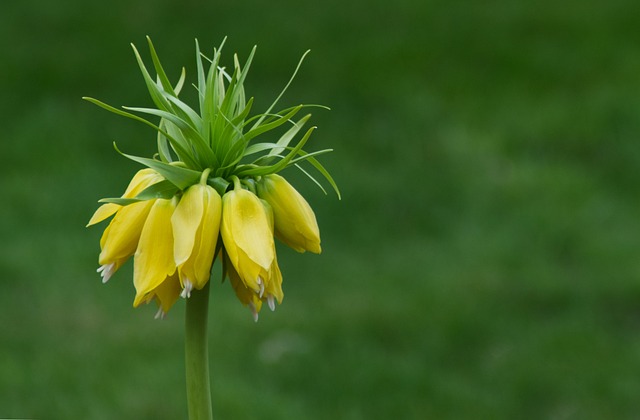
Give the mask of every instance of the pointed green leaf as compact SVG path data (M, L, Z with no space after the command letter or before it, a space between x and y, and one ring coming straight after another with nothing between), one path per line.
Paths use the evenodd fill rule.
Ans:
M161 161L126 154L120 151L114 142L114 148L122 155L128 158L152 169L157 172L180 189L183 190L199 181L201 173L200 172L178 166L165 163Z
M169 199L173 197L179 190L179 188L175 184L168 180L163 180L163 181L153 184L146 188L138 194L135 198L139 200L146 200L156 198L160 198Z
M327 195L327 193L324 187L310 174L299 165L295 163L295 167L298 169L309 178L313 182L318 186L325 195Z
M309 129L295 147L285 157L274 165L255 168L248 169L239 171L238 176L259 176L278 172L286 167L291 159L299 152L306 142L312 133L317 127L314 126Z
M341 194L335 182L327 170L322 166L318 160L311 156L308 160L327 180L333 188L337 195L339 200L341 200ZM307 155L307 153L299 149L298 154L303 156Z
M126 206L132 204L143 201L135 198L124 198L119 197L115 198L103 198L97 201L100 203L110 203L117 204L122 206Z
M176 95L170 82L161 64L154 47L152 42L149 36L146 37L147 40L151 56L156 72L163 88L167 92L174 96Z
M288 82L278 96L264 114L268 114L275 106L284 94L290 85L293 81L303 62L308 53L310 53L310 50L307 50L303 55L299 61L297 66ZM254 128L258 126L262 123L263 118L260 118L254 126Z

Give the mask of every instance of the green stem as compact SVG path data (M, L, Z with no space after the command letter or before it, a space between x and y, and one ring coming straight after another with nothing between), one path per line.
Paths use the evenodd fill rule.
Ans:
M186 323L185 346L186 378L187 391L188 413L190 420L212 420L211 398L209 372L207 329L209 293L210 282L208 282L202 290L193 290L186 303Z

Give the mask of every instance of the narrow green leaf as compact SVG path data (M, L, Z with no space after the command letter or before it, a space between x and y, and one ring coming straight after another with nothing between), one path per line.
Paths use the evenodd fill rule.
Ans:
M161 198L168 199L173 197L180 189L169 180L163 180L163 181L153 184L146 188L138 194L135 198L139 200L145 200L157 198Z
M147 70L138 51L135 46L136 45L131 44L138 64L141 71L149 92L154 103L159 109L166 111L170 110L171 106L162 93L159 89L157 84L153 80Z
M327 192L323 186L309 173L300 166L301 165L295 164L295 167L298 169L310 179L318 186L325 195L327 195Z
M195 151L201 159L202 166L206 167L212 165L215 160L215 155L201 135L195 128L185 121L172 113L152 108L124 107L125 109L138 112L159 116L176 125L181 130L185 132L192 141L191 144L195 147Z
M308 158L308 162L316 168L325 178L330 184L333 188L337 195L339 200L341 200L341 194L335 182L329 173L322 165L318 160L313 157ZM299 149L298 154L304 156L309 154Z
M174 89L175 91L176 97L180 93L184 84L186 77L186 71L184 67L182 67L181 74L181 75Z
M165 95L167 99L179 109L184 117L188 117L187 118L186 122L199 132L201 132L202 128L202 120L200 116L190 107L175 96ZM183 120L185 119L181 117Z
M284 134L280 138L277 143L278 147L271 150L268 155L271 156L276 155L280 153L286 148L298 132L310 118L312 114L308 114L302 118L290 129Z
M151 56L155 69L162 86L165 91L169 93L173 96L177 96L163 68L158 57L152 42L149 36L146 37L147 40Z
M311 159L313 157L331 152L334 150L332 149L323 149L325 150L315 151L310 153L306 153L303 155L299 157L292 159L289 164L295 164L299 162Z
M117 204L122 206L126 206L132 204L143 201L135 198L123 198L120 197L116 198L103 198L97 201L100 203L110 203Z
M289 162L301 149L307 141L312 133L317 127L314 126L309 129L295 147L281 160L275 164L270 166L261 167L244 170L239 172L238 176L254 176L265 175L271 173L276 173L283 169L287 166Z
M153 128L164 135L170 141L172 146L178 155L179 159L191 166L198 166L195 162L189 158L186 147L187 145L184 139L179 139L173 136L166 131L147 120L136 115L113 107L96 99L88 97L84 97L82 98L111 112L143 123Z
M299 61L291 77L288 82L278 96L264 114L269 114L284 94L290 85L293 81L303 62L305 58L311 50L307 50L303 55ZM260 118L254 126L255 127L262 123L263 118Z
M267 150L268 150L280 147L275 143L269 143L265 142L263 143L257 143L249 146L245 149L244 154L243 156L247 156Z
M120 151L114 142L114 147L118 153L132 160L150 168L157 172L180 189L183 190L199 181L201 173L200 172L178 166L165 163L161 161L126 154Z
M166 163L170 163L172 160L171 154L170 152L167 138L160 132L158 130L157 137L158 153L161 160ZM166 124L164 119L161 119L158 127L163 128Z
M200 49L198 40L196 38L195 42L196 46L196 53L197 75L197 81L198 79L197 89L199 93L199 103L201 115L205 116L204 115L204 94L206 87L206 81L202 59L202 55Z
M274 129L285 123L291 119L301 108L302 110L302 105L300 105L295 107L289 112L287 114L272 122L258 126L254 125L254 127L244 135L245 140L247 143L252 139L259 135Z

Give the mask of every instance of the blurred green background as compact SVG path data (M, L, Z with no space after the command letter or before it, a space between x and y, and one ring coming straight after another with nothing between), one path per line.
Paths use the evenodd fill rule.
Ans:
M223 62L229 67L233 51L245 58L254 44L259 46L246 88L257 100L255 110L264 109L283 87L304 50L313 50L281 104L323 103L333 111L315 110L313 120L320 127L310 141L310 149L335 148L322 159L342 188L343 201L327 196L293 171L287 174L316 210L323 238L323 255L299 254L279 247L286 299L274 313L264 311L257 325L217 274L212 292L210 343L215 411L219 419L575 419L634 418L640 411L640 169L640 23L636 1L418 1L230 2L122 0L100 2L27 0L3 3L0 14L0 120L2 124L0 179L0 418L57 419L177 419L186 417L183 363L183 301L162 321L153 321L155 307L134 308L130 263L105 286L96 273L101 227L83 228L101 197L119 195L138 166L117 155L111 144L115 139L125 152L150 156L156 144L153 130L113 115L79 99L86 94L116 105L148 106L150 102L128 43L135 42L148 60L144 36L150 34L169 74L176 79L183 64L194 77L194 37L208 53L228 35Z

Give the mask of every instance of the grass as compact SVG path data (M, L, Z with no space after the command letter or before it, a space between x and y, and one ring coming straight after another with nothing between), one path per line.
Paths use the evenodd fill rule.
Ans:
M318 129L309 144L337 149L323 160L341 186L344 200L326 197L296 173L289 174L316 210L323 237L323 255L300 255L279 247L286 296L283 305L254 324L248 311L238 304L229 286L214 279L210 330L214 403L218 418L247 419L321 418L564 419L634 418L640 407L636 397L640 390L640 296L639 219L640 54L634 42L639 32L631 1L536 3L495 0L476 5L454 2L339 3L198 5L194 2L116 2L107 6L68 0L52 4L35 0L4 6L0 18L0 77L6 89L0 102L3 124L3 163L0 170L0 281L0 417L54 419L185 418L181 304L163 322L153 321L154 308L132 309L131 265L127 265L104 287L95 272L100 229L84 229L98 198L119 193L137 167L112 151L111 140L131 154L151 155L154 142L153 131L105 113L78 99L85 94L116 104L147 105L144 88L127 43L144 44L144 35L151 35L167 69L176 77L181 64L193 75L193 37L211 48L228 34L227 52L238 51L243 57L256 42L258 51L247 89L257 97L256 109L264 108L283 86L302 51L313 50L285 101L324 103L333 110L313 112Z

